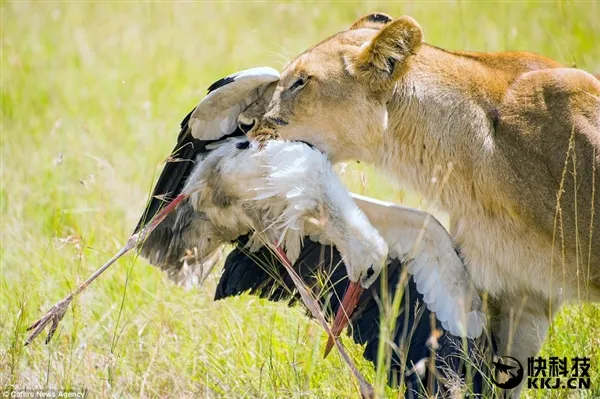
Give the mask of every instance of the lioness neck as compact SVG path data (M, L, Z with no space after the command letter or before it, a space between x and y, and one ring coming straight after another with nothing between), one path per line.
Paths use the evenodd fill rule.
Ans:
M561 66L553 61L530 53L484 53L450 52L425 44L413 60L409 71L397 85L388 107L389 123L384 139L385 157L379 161L381 166L448 211L463 212L465 206L476 204L494 212L509 205L502 203L502 189L494 187L490 177L498 173L499 154L494 144L493 131L499 117L498 108L504 94L514 79L528 70Z

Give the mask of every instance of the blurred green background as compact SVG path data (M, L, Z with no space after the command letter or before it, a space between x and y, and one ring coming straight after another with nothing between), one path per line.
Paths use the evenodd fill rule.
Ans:
M600 2L361 2L228 2L177 3L107 2L1 2L2 185L1 190L2 232L0 294L0 383L4 388L85 387L96 397L355 397L358 392L349 371L336 355L321 359L325 336L320 327L306 318L302 309L269 303L247 296L216 303L212 301L218 271L198 290L184 291L143 260L128 256L84 294L67 314L54 341L46 347L41 340L24 349L25 328L114 253L135 226L162 163L175 143L179 122L205 94L206 87L215 80L237 70L265 64L281 70L289 59L322 39L344 29L362 14L379 11L395 16L410 14L421 24L428 42L447 49L484 51L521 50L537 52L569 65L600 73ZM527 397L600 397L599 349L600 345L600 312L597 306L575 304L562 311L551 329L544 356L592 356L592 392L527 390ZM343 177L353 191L420 207L445 218L413 194L390 185L368 167L348 165ZM361 358L362 350L345 339L367 380L373 380L372 366ZM395 396L399 393L387 388L386 395Z

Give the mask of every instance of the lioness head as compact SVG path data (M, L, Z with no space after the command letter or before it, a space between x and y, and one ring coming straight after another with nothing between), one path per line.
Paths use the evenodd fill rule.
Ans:
M255 124L249 134L252 139L261 136L277 136L283 139L304 141L327 153L334 162L350 159L359 159L370 161L369 156L376 156L376 147L380 146L383 134L387 127L387 103L394 91L396 82L406 73L412 56L420 49L423 38L422 30L416 21L407 16L394 20L386 15L377 13L367 15L356 21L350 28L327 39L299 55L285 68L277 85L271 89L273 94L262 118L249 122ZM246 115L246 120L251 119L252 115Z

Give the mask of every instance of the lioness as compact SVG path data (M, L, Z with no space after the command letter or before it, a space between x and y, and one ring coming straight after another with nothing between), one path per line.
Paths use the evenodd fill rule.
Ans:
M444 50L423 42L423 31L415 19L405 16L395 20L379 13L363 16L347 30L330 37L298 56L285 68L263 115L248 132L251 137L276 135L285 139L306 141L328 154L332 161L355 160L370 162L439 205L451 217L451 232L476 286L488 294L492 330L496 334L499 354L517 357L523 364L538 352L554 315L566 300L593 301L600 299L600 82L592 75L541 56L524 52L482 53ZM241 118L251 124L252 109ZM522 385L513 392L519 395Z

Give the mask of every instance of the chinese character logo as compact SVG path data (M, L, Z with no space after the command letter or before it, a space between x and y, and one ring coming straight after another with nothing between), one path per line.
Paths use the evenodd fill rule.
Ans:
M591 383L589 371L591 364L589 357L574 357L570 359L570 363L566 357L558 358L560 357L552 356L547 359L540 357L532 357L528 358L527 372L528 376L527 387L531 389L590 389Z
M495 373L492 376L493 383L500 388L505 389L512 389L517 387L523 379L524 375L524 370L522 365L516 358L508 356L503 356L493 363L495 369Z

